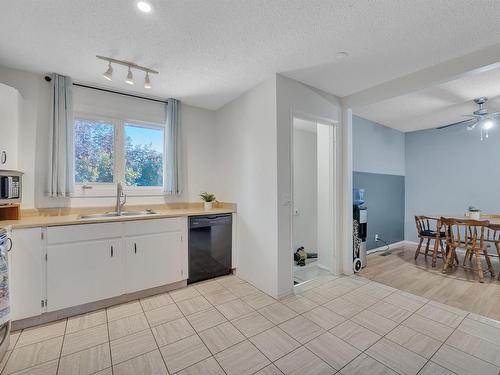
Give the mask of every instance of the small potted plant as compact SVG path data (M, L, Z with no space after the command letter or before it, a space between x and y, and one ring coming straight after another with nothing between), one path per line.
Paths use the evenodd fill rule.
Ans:
M204 202L204 208L205 210L209 210L213 208L213 202L217 201L216 200L216 198L214 194L213 193L203 192L199 195Z
M471 206L469 206L468 210L469 218L473 220L480 220L481 210L475 207Z

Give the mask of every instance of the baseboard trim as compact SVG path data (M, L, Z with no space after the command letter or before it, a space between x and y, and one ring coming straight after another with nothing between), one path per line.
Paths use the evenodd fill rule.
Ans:
M367 251L367 255L378 252L387 250L387 245L389 248L389 250L399 247L407 245L418 245L416 242L404 240L403 241L399 241L391 244L386 245L373 249Z

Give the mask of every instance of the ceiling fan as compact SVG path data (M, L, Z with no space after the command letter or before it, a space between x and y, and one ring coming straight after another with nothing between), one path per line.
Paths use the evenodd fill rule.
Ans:
M500 119L500 112L489 113L485 105L488 99L487 97L480 97L473 100L477 104L479 108L470 115L463 115L470 118L465 120L442 126L441 126L436 129L442 129L454 126L461 125L467 125L467 130L472 130L479 125L481 130L481 140L483 140L483 131L485 131L485 138L488 138L488 131L495 123L497 119Z

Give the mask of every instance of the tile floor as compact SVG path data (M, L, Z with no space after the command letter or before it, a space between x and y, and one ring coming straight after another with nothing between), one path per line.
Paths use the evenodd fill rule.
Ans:
M342 277L324 276L296 287L296 294L280 300L273 299L237 277L228 276L167 293L56 322L12 333L9 352L1 364L2 374L60 375L73 374L86 375L193 374L344 374L451 374L498 375L500 370L500 322L436 302L359 277Z

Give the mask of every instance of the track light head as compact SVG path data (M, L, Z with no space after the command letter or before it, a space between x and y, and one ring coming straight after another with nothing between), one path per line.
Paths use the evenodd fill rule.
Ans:
M149 72L146 72L146 74L144 84L144 88L149 89L152 87L151 84L149 74Z
M111 81L112 81L113 67L112 69L111 62L109 62L108 67L108 68L104 74L103 72L103 77L108 80Z
M130 85L133 85L134 83L133 78L133 74L130 68L130 67L129 65L128 72L125 82Z

